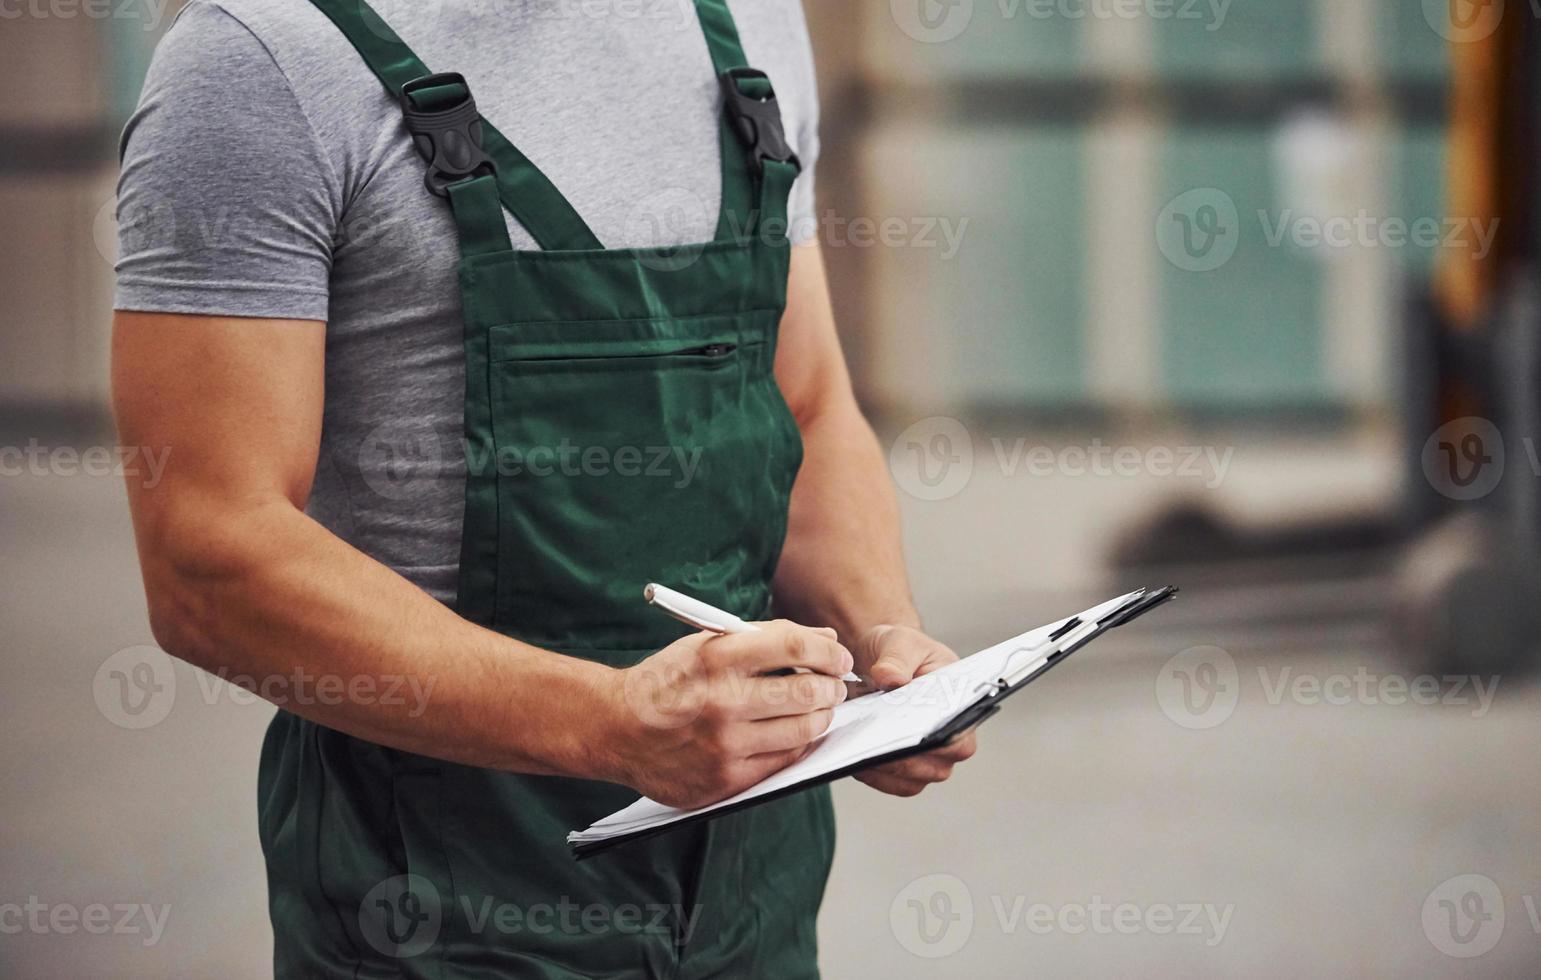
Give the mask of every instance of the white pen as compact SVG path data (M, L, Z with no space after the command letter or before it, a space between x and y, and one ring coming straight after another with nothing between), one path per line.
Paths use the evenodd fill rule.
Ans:
M644 597L652 605L681 622L705 631L721 634L737 634L759 631L758 627L734 615L709 604L658 584L648 584L644 590ZM860 684L861 679L853 673L848 673L839 679Z

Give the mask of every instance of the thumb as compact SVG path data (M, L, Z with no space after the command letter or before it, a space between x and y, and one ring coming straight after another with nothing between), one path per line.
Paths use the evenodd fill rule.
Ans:
M860 659L869 665L864 675L878 688L886 690L900 687L910 682L929 653L929 642L922 634L890 625L882 625L869 630L862 638L863 655Z

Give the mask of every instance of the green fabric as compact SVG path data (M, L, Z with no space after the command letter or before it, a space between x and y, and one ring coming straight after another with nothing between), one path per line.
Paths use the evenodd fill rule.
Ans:
M723 162L723 197L716 237L720 241L752 233L753 183L751 163L726 113L720 117L720 138ZM741 46L735 23L725 0L697 0L696 7L716 73L719 78L728 70L749 66Z
M453 184L446 189L456 220L462 257L510 252L512 247L499 203L497 186L493 177L482 176Z
M757 180L747 151L724 126L724 211L716 241L683 247L606 251L572 233L582 222L528 160L498 151L498 174L457 181L447 192L462 243L459 270L465 332L467 486L457 611L476 623L564 654L627 667L688 632L640 600L645 582L663 581L746 616L766 617L803 446L772 372L790 261L785 209L797 167L771 161ZM279 977L797 978L817 976L815 921L833 851L834 823L828 790L822 788L575 862L564 835L633 801L634 791L599 782L518 775L457 765L382 748L280 711L264 745L259 792ZM343 30L389 87L425 73L420 62L360 3L314 0ZM716 67L738 67L744 60L726 4L697 3ZM501 209L541 218L540 252L511 251ZM424 108L459 101L460 85L415 93Z

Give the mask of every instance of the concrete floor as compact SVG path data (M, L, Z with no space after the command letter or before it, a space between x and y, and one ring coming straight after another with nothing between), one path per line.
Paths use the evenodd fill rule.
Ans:
M886 798L848 780L836 788L842 838L820 925L825 975L835 978L1094 976L1149 977L1530 977L1541 975L1541 767L1541 689L1502 678L1489 711L1469 704L1310 703L1310 694L1274 696L1281 679L1408 674L1374 630L1255 644L1228 637L1239 701L1224 723L1199 730L1170 692L1186 661L1167 665L1174 653L1215 639L1174 605L1169 623L1152 621L1100 640L1017 699L982 731L980 757L914 801ZM117 726L96 704L98 670L113 652L149 642L121 490L111 477L0 477L0 594L5 595L0 712L7 737L0 772L0 977L261 977L268 971L270 938L253 810L258 743L270 709L206 694L191 668L175 666L175 704L161 723L138 731ZM905 503L917 588L937 633L968 650L1113 593L1083 543L1111 512L1153 502L1161 489L1112 481L1015 480L983 471L955 500ZM16 932L3 907L33 901L53 909L144 904L169 913L157 938L141 910L119 931L93 935L68 920ZM1265 491L1281 496L1276 454L1232 475L1228 486L1250 501ZM1001 553L996 529L1007 514L1032 540L1012 558ZM989 547L988 575L969 562ZM1374 473L1338 482L1374 488Z

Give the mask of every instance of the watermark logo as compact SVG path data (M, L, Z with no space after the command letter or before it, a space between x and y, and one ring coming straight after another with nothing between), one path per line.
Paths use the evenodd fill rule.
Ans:
M645 267L663 272L681 271L693 265L700 257L711 232L712 215L702 196L687 187L675 186L659 190L639 200L630 211L624 225L625 240L639 247L638 260Z
M895 23L904 34L921 43L935 44L954 40L966 31L973 18L975 5L974 0L890 0L891 14Z
M141 645L120 650L108 657L96 671L93 680L93 697L100 713L111 723L121 728L132 730L145 729L158 724L168 716L175 702L176 680L172 659L157 647Z
M973 441L967 428L957 419L939 416L921 420L908 427L893 443L889 456L890 469L899 486L912 496L922 500L935 501L953 497L964 490L972 478L974 462Z
M1505 11L1505 0L1422 0L1424 17L1432 29L1447 41L1459 43L1470 43L1484 40L1493 35L1502 21Z
M1487 496L1500 484L1505 468L1505 450L1500 432L1491 421L1478 417L1466 417L1445 423L1429 437L1422 450L1421 462L1424 475L1434 489L1447 498L1459 501L1470 501Z
M1474 958L1489 952L1498 944L1505 928L1505 911L1502 893L1494 880L1482 874L1463 874L1448 879L1432 889L1422 905L1422 929L1431 944L1443 954L1456 958Z
M953 875L938 873L915 878L896 895L890 907L890 924L893 934L902 947L915 956L934 959L952 955L962 949L971 938L974 922L974 907L972 895L965 882Z
M174 207L170 200L152 192L139 189L123 202L114 194L99 208L93 220L92 235L96 250L109 265L115 265L121 254L144 254L171 247L177 243L178 222Z
M1240 696L1240 675L1234 659L1227 651L1215 646L1202 646L1186 650L1169 659L1158 674L1155 687L1156 699L1162 711L1169 719L1185 728L1199 730L1214 728L1228 720L1234 712Z
M1158 249L1171 264L1183 271L1201 273L1215 271L1229 262L1239 246L1240 218L1236 204L1229 194L1216 188L1197 188L1183 193L1168 203L1156 217L1155 235Z
M360 473L366 484L377 494L389 500L408 500L420 497L439 478L443 459L442 445L437 433L428 424L408 422L388 422L375 427L360 444L358 459Z
M692 682L702 668L696 651L686 651L687 659L683 661L668 657L653 656L626 670L623 677L623 696L629 708L644 724L657 729L670 730L683 727L693 722L705 707L707 693L704 685Z
M368 892L360 904L358 921L361 933L372 948L385 955L405 959L420 955L430 949L437 940L443 919L442 902L438 891L432 882L420 875L402 874L382 881Z

